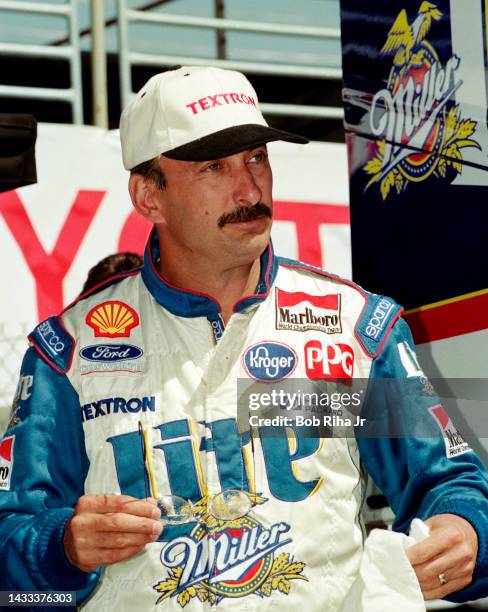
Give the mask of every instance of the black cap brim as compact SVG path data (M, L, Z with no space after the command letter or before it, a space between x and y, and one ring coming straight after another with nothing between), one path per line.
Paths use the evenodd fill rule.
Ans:
M246 150L255 148L265 143L280 140L300 144L305 144L309 142L307 138L285 131L257 124L245 124L224 129L186 144L162 153L166 157L177 160L188 161L206 161L226 157Z

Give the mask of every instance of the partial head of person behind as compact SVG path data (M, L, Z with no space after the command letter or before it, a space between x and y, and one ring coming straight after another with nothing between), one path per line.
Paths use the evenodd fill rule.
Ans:
M108 279L114 276L137 269L143 265L143 259L139 254L131 252L122 252L109 255L101 260L94 266L89 271L81 292L82 294L92 289L99 284Z
M240 72L211 67L184 66L172 69L154 76L148 81L124 110L121 117L120 126L123 160L125 168L132 171L161 155L176 160L197 162L223 158L273 141L282 140L305 145L309 141L302 136L270 127L259 109L257 94L248 79Z

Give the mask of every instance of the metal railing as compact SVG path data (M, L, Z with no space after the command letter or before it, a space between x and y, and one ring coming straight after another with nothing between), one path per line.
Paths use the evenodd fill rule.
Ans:
M146 12L128 9L126 0L118 0L118 26L120 83L122 107L128 104L134 94L132 83L132 65L143 65L168 66L179 64L186 65L207 65L237 70L248 73L336 80L342 78L341 68L232 60L156 54L131 51L130 47L129 30L130 23L137 22L174 26L213 29L217 32L227 30L331 39L340 39L340 29L313 27L225 19ZM261 105L263 112L269 115L282 115L337 119L343 119L343 109L338 107L269 103Z
M340 28L293 25L229 19L223 18L223 7L217 17L203 17L150 12L146 6L143 10L127 9L127 0L118 0L117 18L105 22L105 27L118 21L119 66L120 72L120 93L122 105L126 105L134 94L132 80L132 67L151 65L165 67L177 64L210 65L237 70L253 74L336 80L342 77L341 68L293 63L262 61L225 60L225 32L229 31L333 40L340 40ZM67 35L61 46L56 43L50 45L0 42L0 54L7 54L19 57L35 57L67 60L70 66L70 88L63 88L0 84L0 97L12 97L65 102L71 104L73 123L83 124L83 104L81 74L80 41L77 9L79 0L66 0L65 4L44 3L24 0L0 0L0 14L5 11L64 17L67 21ZM129 25L136 22L159 25L163 27L184 27L215 30L219 42L215 59L177 55L150 53L132 50L129 35ZM97 77L94 81L94 116L98 125L107 125L106 108L102 103L107 98L105 52L102 36L104 32L103 9L103 0L92 0L92 27L88 29L94 42L101 41L98 45L94 44L92 70ZM262 103L262 109L265 114L343 120L343 111L341 107L295 104ZM216 0L216 4L223 6L223 0ZM95 12L99 18L95 24ZM102 35L96 37L96 30Z
M83 124L82 84L81 77L81 68L77 6L77 0L70 0L64 5L22 1L0 0L0 11L26 12L37 14L45 14L65 17L68 23L69 44L62 47L57 47L32 44L21 44L0 42L0 54L9 54L19 56L65 59L70 63L70 88L52 88L32 86L0 85L0 97L11 97L63 101L71 104L72 110L73 122L77 124Z

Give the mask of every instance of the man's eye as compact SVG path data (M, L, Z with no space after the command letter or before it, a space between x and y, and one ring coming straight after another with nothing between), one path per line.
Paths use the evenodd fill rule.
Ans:
M250 160L251 163L262 163L266 161L268 157L267 153L263 152L259 152L254 155Z
M205 167L205 170L212 172L219 170L221 167L221 166L220 162L214 162Z

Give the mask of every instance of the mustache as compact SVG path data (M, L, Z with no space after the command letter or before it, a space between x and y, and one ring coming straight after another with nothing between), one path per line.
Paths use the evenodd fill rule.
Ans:
M270 218L272 217L272 212L270 206L260 202L250 207L244 206L238 206L233 212L224 214L218 219L218 227L223 228L226 224L236 222L243 222L255 219L261 216L266 216Z

